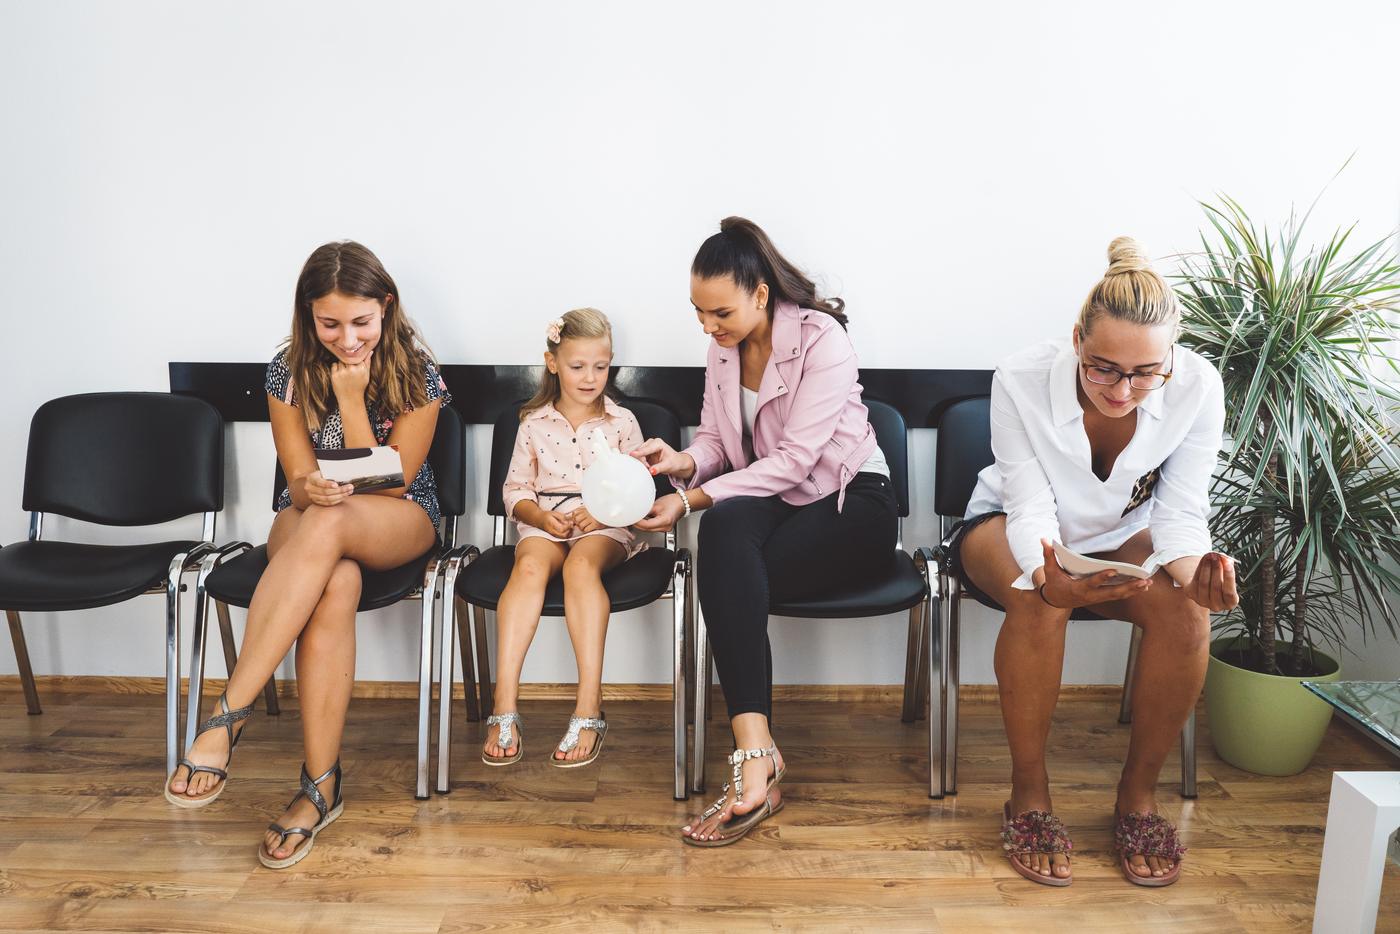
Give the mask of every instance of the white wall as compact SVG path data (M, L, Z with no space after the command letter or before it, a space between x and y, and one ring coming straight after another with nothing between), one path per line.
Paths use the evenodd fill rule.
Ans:
M77 391L166 388L167 360L265 361L287 330L293 281L305 255L322 241L353 236L375 248L399 282L406 305L447 362L532 363L547 319L572 306L597 304L616 321L620 363L702 364L705 344L688 311L686 264L723 215L742 212L766 226L783 249L850 301L853 334L865 366L988 367L1019 345L1066 332L1114 234L1133 233L1161 255L1192 247L1201 216L1193 200L1226 190L1267 219L1310 199L1351 153L1358 155L1317 212L1318 229L1360 218L1362 237L1380 236L1400 220L1400 123L1394 115L1400 8L1394 2L1121 4L591 3L587 4L38 2L0 4L0 282L5 293L0 416L0 542L24 537L19 493L29 415L44 399ZM152 596L120 608L27 619L31 651L39 673L151 675L160 672L160 603ZM777 621L773 627L778 681L895 683L902 675L902 619L851 623ZM239 424L229 431L230 490L221 533L260 541L265 534L272 448L265 424ZM640 611L614 621L605 677L613 681L667 681L665 613ZM359 675L375 680L413 674L413 611L398 608L362 619ZM1120 679L1126 626L1082 623L1072 632L1066 680L1104 683ZM526 669L526 680L568 681L573 669L561 626L547 623ZM968 623L964 680L988 683L995 617L977 612ZM1358 677L1400 671L1400 648L1386 640L1349 665ZM54 519L48 535L114 541L106 532ZM915 475L931 473L932 436L915 433ZM931 543L932 523L918 518L905 528L909 543ZM484 466L488 436L478 430L470 452ZM915 491L916 516L928 515L929 491ZM0 651L0 674L15 671L9 651Z

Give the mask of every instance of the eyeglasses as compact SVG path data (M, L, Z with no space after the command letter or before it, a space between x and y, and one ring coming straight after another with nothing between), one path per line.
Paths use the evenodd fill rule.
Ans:
M1127 379L1132 390L1148 391L1161 389L1173 375L1175 345L1173 345L1170 352L1168 373L1126 373L1114 367L1084 364L1081 359L1080 364L1089 382L1099 385L1110 386L1117 385L1122 379Z

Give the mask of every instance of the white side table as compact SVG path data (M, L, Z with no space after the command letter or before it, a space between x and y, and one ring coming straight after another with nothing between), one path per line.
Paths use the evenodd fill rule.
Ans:
M1371 934L1375 929L1389 837L1400 827L1400 772L1336 772L1333 776L1313 922L1313 934Z

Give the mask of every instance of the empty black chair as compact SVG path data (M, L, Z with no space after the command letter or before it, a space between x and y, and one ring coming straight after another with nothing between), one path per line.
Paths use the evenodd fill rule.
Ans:
M958 573L950 534L955 523L963 517L977 482L977 474L995 461L991 447L990 396L980 396L958 401L946 409L937 425L935 472L935 510L939 517L941 542L938 552L937 630L930 629L925 638L930 671L939 677L939 710L930 712L930 796L937 798L956 793L959 690L960 613L962 598L969 597L997 612L1005 609ZM1182 797L1196 797L1195 715L1194 708L1183 729L1181 740ZM1130 645L1119 717L1121 723L1130 722L1133 675L1142 631L1134 626ZM1085 608L1073 610L1071 620L1097 620L1105 618Z
M142 594L166 593L166 772L174 770L179 748L179 596L184 572L193 569L212 547L217 515L223 504L223 422L217 410L201 400L160 393L125 392L75 395L52 400L39 407L31 421L22 502L31 515L29 540L0 549L0 607L5 608L29 713L41 712L19 614L24 611L49 612L109 606ZM154 525L202 512L201 538L136 545L98 545L41 540L45 512L108 526Z
M904 419L896 408L882 402L866 399L865 404L880 447L888 463L900 521L901 531L886 574L857 586L793 602L772 604L769 614L801 618L863 618L910 611L902 719L906 722L915 721L917 687L921 678L918 640L931 611L929 569L934 557L929 549L918 549L912 554L903 550L902 523L909 513L907 435ZM697 687L694 738L692 791L703 792L706 736L705 714L711 682L708 640L702 614L697 614L695 629L695 683Z
M489 654L485 629L485 611L494 611L514 565L514 546L505 544L506 522L503 488L520 423L518 402L500 413L494 426L487 494L488 513L494 517L493 546L478 556L473 549L462 549L448 561L444 574L445 601L440 689L438 792L449 792L450 700L453 678L453 624L460 626L461 652L469 714L473 714L473 654L480 711L490 711L492 704ZM686 696L684 661L691 603L691 557L688 549L677 549L675 529L665 534L665 547L646 549L606 573L602 580L614 613L641 607L666 597L673 601L673 670L674 798L685 799ZM624 399L619 402L634 413L646 438L659 438L679 449L681 437L679 421L667 407L651 401ZM561 574L548 583L542 616L563 617L564 594ZM472 653L466 624L470 608L477 649ZM656 480L657 496L670 492L669 480L662 475Z
M358 610L367 611L389 606L406 599L422 599L416 797L428 798L428 718L430 707L433 613L441 557L455 544L456 522L465 509L465 480L464 431L460 416L448 405L441 406L428 459L435 477L443 527L439 529L439 542L415 560L388 571L362 571L362 591ZM235 542L210 555L201 567L197 592L198 621L192 646L190 705L188 716L186 746L193 742L199 722L207 619L207 598L213 598L227 653L231 651L232 639L228 605L248 608L260 578L268 565L267 545L255 547L246 542ZM274 507L287 483L279 465L276 469L273 498Z

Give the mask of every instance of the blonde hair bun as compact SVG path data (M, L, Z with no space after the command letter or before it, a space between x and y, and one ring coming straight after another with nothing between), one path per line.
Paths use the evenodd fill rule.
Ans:
M1147 255L1141 244L1132 237L1122 236L1115 238L1108 247L1107 256L1110 265L1104 275L1109 276L1138 272L1150 272L1152 267Z

